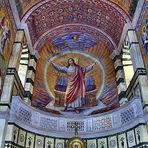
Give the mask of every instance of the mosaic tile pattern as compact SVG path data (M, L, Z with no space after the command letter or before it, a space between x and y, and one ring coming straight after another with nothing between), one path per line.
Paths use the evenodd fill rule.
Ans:
M25 12L29 10L30 8L31 7L35 4L39 3L41 0L15 0L18 11L20 18L25 14ZM128 12L131 4L132 0L123 0L125 1L121 0L112 0L112 2L120 6L127 12Z
M34 10L28 18L26 22L27 22L33 45L34 45L37 40L38 40L40 36L49 30L55 27L66 24L70 24L77 23L90 25L100 29L101 30L105 32L113 39L117 46L122 32L123 27L126 22L125 18L114 8L112 6L101 1L97 1L95 4L93 3L90 5L87 1L83 2L78 2L74 1L76 2L65 2L61 4L62 3L54 3L48 2L42 6L38 7L35 11ZM93 7L93 9L90 8Z
M56 116L42 112L38 111L33 111L35 110L30 107L29 107L22 103L20 101L17 97L13 97L13 103L10 118L19 123L27 125L43 131L46 132L51 131L49 132L59 133L63 131L64 135L70 133L69 134L74 132L74 128L71 127L74 126L75 122L77 122L79 126L79 131L81 134L103 132L103 131L112 130L117 128L122 127L130 123L143 115L143 111L141 111L140 99L136 99L130 104L124 108L121 109L113 112L107 113L101 116L88 116L87 118L82 116L81 117L80 119L77 118L81 116L71 115L71 118L63 116ZM132 118L128 119L127 118L127 111L129 111L132 110L133 112ZM136 112L137 108L138 106L138 112ZM114 120L115 116L116 118L115 122ZM61 127L66 127L62 129L61 128ZM16 106L16 104L20 104Z
M97 41L90 36L85 34L79 33L69 33L69 34L61 36L58 37L53 40L53 45L60 50L83 50L87 48L91 47L97 44Z

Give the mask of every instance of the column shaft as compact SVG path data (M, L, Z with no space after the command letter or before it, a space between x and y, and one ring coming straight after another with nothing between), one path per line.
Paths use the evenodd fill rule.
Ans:
M33 91L34 81L36 69L36 65L37 59L35 55L31 55L30 58L29 64L28 68L26 81L25 86L25 91L24 100L28 103L30 103L32 98Z

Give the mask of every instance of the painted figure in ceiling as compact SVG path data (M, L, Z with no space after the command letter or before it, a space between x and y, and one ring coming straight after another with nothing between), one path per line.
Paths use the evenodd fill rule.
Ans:
M143 32L142 39L143 47L144 45L145 54L148 54L148 19L146 19L146 26L143 27Z
M2 17L0 19L0 53L3 54L3 50L5 46L6 42L7 41L9 37L9 32L8 34L9 29L8 29L7 25L4 24L4 19L6 18Z
M83 68L75 63L74 59L73 58L69 58L71 59L68 59L68 65L62 67L54 63L52 63L52 65L54 68L56 70L63 73L66 73L68 78L68 83L66 91L64 100L65 106L66 106L64 111L68 110L66 109L69 108L74 108L75 110L80 107L82 107L85 103L85 91L86 93L85 86L85 81L84 83L85 74L93 69L93 66L97 63L94 63L88 66Z

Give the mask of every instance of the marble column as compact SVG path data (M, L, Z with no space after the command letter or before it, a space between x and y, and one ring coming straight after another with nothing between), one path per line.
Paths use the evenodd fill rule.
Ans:
M20 63L18 73L20 79L23 87L24 87L26 79L27 72L29 61L29 51L27 43L24 43L22 51Z
M0 114L3 115L5 114L5 116L1 117L0 115L0 129L1 127L0 136L0 147L4 147L5 136L7 127L7 117L10 107L10 105L12 97L12 93L14 85L15 77L15 73L17 72L19 65L22 49L22 42L24 37L24 33L23 30L18 30L16 36L15 41L13 46L12 55L11 55L7 70L7 72L5 78L2 92L1 96L0 105Z
M18 70L21 56L22 48L22 44L24 37L24 31L22 30L18 30L16 36L15 41L13 47L12 55L11 55L7 70L7 71L4 82L3 89L1 97L0 106L0 108L4 108L5 111L5 109L7 110L10 105L11 101L11 97L14 84L15 76L14 76L15 74Z
M30 58L28 68L26 81L25 86L25 90L24 97L25 103L26 101L29 105L30 104L32 97L33 91L34 81L35 77L36 67L37 60L36 55L30 55Z
M133 65L133 66L135 73L137 69L140 68L144 68L144 65L142 56L139 44L135 31L133 29L129 29L127 33L129 42L129 49Z
M126 97L126 91L127 87L126 86L124 73L123 66L121 59L121 57L118 51L116 50L114 50L111 56L111 57L114 61L114 65L116 73L116 82L118 91L119 99L120 106L121 106L127 102L128 101Z

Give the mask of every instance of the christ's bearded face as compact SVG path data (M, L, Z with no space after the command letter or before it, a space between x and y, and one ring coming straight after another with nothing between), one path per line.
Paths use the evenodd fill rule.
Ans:
M75 62L74 63L74 58L73 60L72 58L68 60L68 64L71 66L73 66Z

